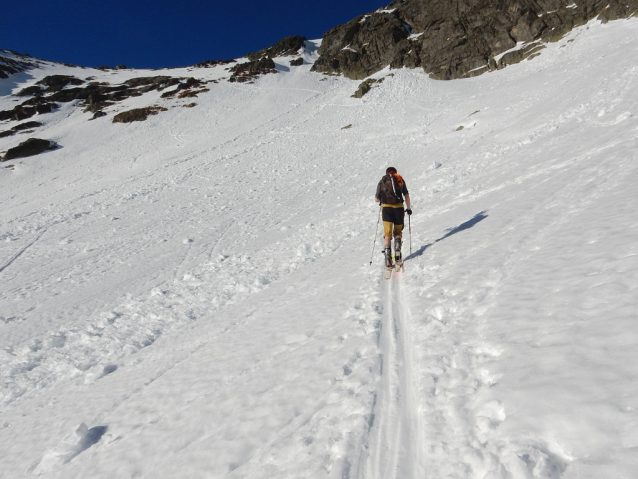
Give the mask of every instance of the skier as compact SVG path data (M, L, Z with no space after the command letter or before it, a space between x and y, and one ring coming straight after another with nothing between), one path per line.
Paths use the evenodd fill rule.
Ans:
M402 233L404 225L404 214L412 215L412 213L409 193L405 182L394 167L387 167L386 174L380 181L378 185L375 197L375 201L381 203L382 209L382 215L384 230L384 247L385 265L389 268L393 267L391 245L393 236L395 253L394 257L397 263L402 263L401 247L402 243ZM407 209L404 210L404 198Z

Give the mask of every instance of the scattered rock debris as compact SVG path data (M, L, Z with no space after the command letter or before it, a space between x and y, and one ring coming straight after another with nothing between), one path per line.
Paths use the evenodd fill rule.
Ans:
M145 121L148 117L152 115L157 115L161 111L167 111L167 108L156 106L151 106L153 107L139 108L130 110L117 114L113 119L113 123L129 123L137 121Z

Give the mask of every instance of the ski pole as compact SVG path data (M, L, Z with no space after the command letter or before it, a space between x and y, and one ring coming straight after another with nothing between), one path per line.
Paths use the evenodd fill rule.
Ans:
M412 250L411 233L411 215L408 215L409 224L409 228L410 244L410 255L412 255Z
M382 206L384 205L380 204L379 214L377 224L375 231L375 234L373 246L371 257L370 265L372 265L373 259L374 250L376 246L376 241L378 232L378 228L381 216Z

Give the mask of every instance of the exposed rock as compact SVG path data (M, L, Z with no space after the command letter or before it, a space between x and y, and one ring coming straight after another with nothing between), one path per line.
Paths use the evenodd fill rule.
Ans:
M162 107L154 106L152 107L140 108L127 111L117 114L113 119L113 123L130 123L136 121L144 121L151 115L157 115L161 111L167 111L167 109Z
M247 54L246 57L252 62L253 62L267 58L273 58L283 56L287 56L296 55L304 46L306 39L304 36L292 36L286 37L271 47L260 50L257 52Z
M236 63L236 60L209 60L211 61L207 61L199 63L193 66L196 68L209 68L221 65L224 65L232 63Z
M4 121L12 119L13 114L13 110L6 110L4 111L0 111L0 121Z
M61 75L52 75L44 78L36 83L36 85L44 85L47 93L58 92L68 85L80 85L84 83L84 81L75 77L71 76Z
M10 120L19 121L29 118L37 114L47 113L51 112L54 108L58 108L56 104L45 101L40 103L30 104L27 101L11 110L5 111L0 111L0 121Z
M228 82L246 82L254 79L259 75L271 73L276 73L275 62L270 58L265 58L263 59L239 64L231 68L230 71L234 72Z
M497 68L503 68L508 65L516 64L525 59L529 60L540 54L540 51L546 48L546 46L539 42L531 43L520 49L505 53L500 59L497 64Z
M82 99L85 112L96 113L118 102L131 97L135 97L154 90L161 91L169 87L178 85L172 94L195 87L201 87L202 83L194 78L176 78L168 76L141 77L130 79L120 85L111 85L107 83L92 82L82 87L64 88L70 85L80 85L86 83L82 80L71 76L59 75L53 75L45 78L36 85L20 91L17 96L36 94L12 110L6 111L0 111L0 121L9 120L21 121L37 114L48 113L59 106L56 102L64 103ZM40 85L47 88L43 91Z
M41 114L49 113L58 108L58 104L50 102L44 102L46 103L42 103L35 106L36 113Z
M33 96L31 95L39 96L43 94L43 90L39 85L35 85L23 89L15 95L20 96Z
M19 53L9 50L0 50L0 79L5 79L14 74L28 70L37 66L37 61L28 55Z
M56 149L58 146L52 141L35 138L31 138L21 143L16 147L9 149L5 155L2 161L6 161L18 158L33 156L48 150Z
M43 126L42 125L42 123L35 121L30 121L28 122L22 123L17 125L12 128L12 130L17 131L23 131Z
M15 69L8 65L6 65L0 64L0 79L4 79L9 78L9 76L13 74L18 73L18 70Z
M187 78L185 82L178 82L178 85L176 89L168 91L162 94L162 98L168 98L173 96L179 92L184 90L188 90L194 87L199 87L202 85L201 81L191 77Z
M324 34L324 39L318 52L320 56L313 66L313 70L326 73L342 73L350 79L363 79L380 70L391 63L396 55L397 51L410 35L403 23L395 13L379 13L368 16L358 17L345 25L341 25Z
M47 99L57 102L66 103L75 100L87 100L90 96L103 92L109 91L110 92L118 90L108 89L97 87L90 86L83 88L70 88L58 91L47 97ZM127 88L125 87L121 87L118 89L120 90Z
M460 0L453 2L422 0L396 0L385 9L356 18L325 33L313 71L329 74L342 74L351 79L363 79L388 66L394 67L422 68L435 79L451 79L473 76L538 55L542 43L557 40L576 27L598 17L604 21L627 17L638 12L638 0ZM511 53L507 53L521 43L534 43ZM495 58L506 53L497 63Z
M373 85L377 83L382 83L386 78L382 78L380 79L368 79L360 84L358 90L351 96L354 98L361 98L371 90Z
M131 79L126 81L124 84L132 88L136 88L146 86L150 86L160 91L168 87L176 84L180 82L179 78L175 78L168 76L156 76L152 77L139 77Z
M25 119L29 118L35 115L37 111L35 107L25 108L19 106L14 109L12 119L17 121L21 121Z
M194 98L198 97L199 94L202 93L210 91L208 88L199 88L201 89L194 90L190 90L190 89L182 91L178 96L179 99L188 98Z
M293 66L300 66L304 64L304 60L303 57L299 57L299 58L290 61L290 65Z
M92 120L102 117L106 116L108 115L104 112L100 110L99 110L97 111L96 111L91 119Z
M89 100L94 100L90 96L84 104L88 103L86 107L84 108L83 112L88 113L95 113L102 112L103 109L116 104L115 102L107 101L99 101L89 102Z

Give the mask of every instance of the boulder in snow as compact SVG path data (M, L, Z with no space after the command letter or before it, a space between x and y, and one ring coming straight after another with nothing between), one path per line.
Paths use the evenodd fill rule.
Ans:
M230 71L234 73L229 80L231 82L246 82L252 80L258 76L263 74L276 73L275 62L270 58L265 58L258 60L239 64L231 68Z
M58 148L58 145L53 141L35 138L31 138L13 148L9 149L2 160L3 161L32 156L39 154L45 151L52 150Z
M129 110L118 114L113 118L113 123L130 123L136 121L144 121L151 115L157 115L161 111L167 111L167 109L162 107L156 106L141 108Z
M64 75L50 75L41 80L36 83L36 85L42 85L46 87L46 92L52 93L53 92L57 92L61 90L69 84L74 85L80 85L84 83L84 81L78 78L72 76Z

